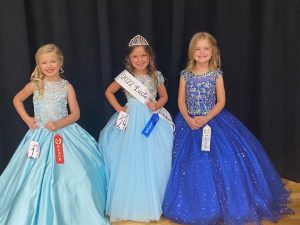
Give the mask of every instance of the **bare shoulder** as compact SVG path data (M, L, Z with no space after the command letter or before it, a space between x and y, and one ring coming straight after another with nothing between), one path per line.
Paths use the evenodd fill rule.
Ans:
M70 82L67 81L66 88L67 86L68 93L70 91L75 92L75 90L73 86Z
M31 90L33 91L35 86L34 84L35 83L31 81L29 82L25 85L24 89Z
M32 94L35 88L35 84L31 81L32 82L27 83L24 87L20 92L25 94L28 95Z
M29 96L33 94L35 87L33 82L30 82L26 84L25 87L24 87L15 95L14 100L15 101L23 101L29 97Z

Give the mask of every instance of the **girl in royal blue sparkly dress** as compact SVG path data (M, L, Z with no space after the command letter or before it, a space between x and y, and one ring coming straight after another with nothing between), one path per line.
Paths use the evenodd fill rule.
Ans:
M99 148L103 151L103 155L105 164L108 183L108 189L106 211L111 221L125 220L142 221L146 222L159 220L162 213L162 202L169 175L171 168L171 161L173 137L173 131L172 124L168 121L162 118L159 119L149 135L145 136L142 132L153 116L164 106L167 101L168 97L164 81L163 75L155 69L153 52L146 39L137 34L129 43L125 61L126 69L134 76L126 77L126 80L136 91L138 86L144 85L151 92L153 96L159 96L157 101L148 101L143 103L136 98L132 89L127 89L121 86L117 77L107 88L105 94L109 102L117 112L111 118L100 134L99 139ZM124 88L127 100L127 104L122 107L113 94L122 88ZM124 130L118 128L118 116L126 112L129 116L128 123L126 129ZM142 83L137 85L136 81Z
M32 74L31 81L14 97L14 105L21 117L30 129L22 140L8 165L0 177L0 225L105 225L110 224L104 216L106 193L106 184L103 160L97 148L97 143L85 130L75 123L79 118L80 113L74 89L69 82L61 78L59 74L63 63L63 56L59 48L53 44L47 44L39 48L35 57L37 66ZM34 118L28 115L22 102L33 94ZM68 114L67 103L71 113Z
M214 38L206 32L194 34L189 47L189 62L187 68L181 72L180 77L178 104L180 111L175 120L175 133L173 151L172 169L163 203L163 212L166 217L179 223L201 225L215 225L219 224L234 225L242 225L248 223L259 224L262 219L277 221L282 215L293 212L286 207L289 194L284 188L279 175L273 166L260 143L238 119L224 109L225 101L225 95L222 72L220 68L220 55Z

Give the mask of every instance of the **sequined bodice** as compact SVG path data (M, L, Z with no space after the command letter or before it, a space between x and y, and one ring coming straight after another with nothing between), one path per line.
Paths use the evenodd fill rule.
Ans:
M191 115L206 115L214 106L216 102L216 80L218 76L222 76L222 70L217 70L211 71L203 75L196 75L189 71L183 70L180 75L185 79L186 83L186 93L185 91L186 98L186 102L188 113Z
M148 88L148 89L152 94L155 98L157 95L157 86L164 82L164 78L161 72L157 71L157 79L153 79L150 75L139 75L134 77L141 82L144 86ZM133 98L133 96L126 91L125 92L127 99Z
M46 122L51 121L55 121L60 119L68 115L67 102L67 87L68 81L64 80L52 82L46 81L44 83L44 94L41 96L36 89L33 94L33 101L35 118L38 122L39 126L42 127Z

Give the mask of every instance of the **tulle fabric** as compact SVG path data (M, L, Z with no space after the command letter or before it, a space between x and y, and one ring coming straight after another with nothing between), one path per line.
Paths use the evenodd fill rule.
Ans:
M171 167L171 156L173 137L173 132L172 127L169 123L162 119L159 120L148 138L141 133L143 129L153 114L148 108L133 98L130 98L127 105L129 117L129 122L125 132L115 128L115 122L119 113L115 113L101 132L99 138L99 148L103 153L105 163L108 182L108 190L106 212L110 217L110 221L125 220L144 221L159 220L162 213L161 206Z
M253 222L260 225L260 220L265 219L276 221L284 214L293 213L287 206L287 201L290 193L285 189L279 175L269 159L260 143L242 123L230 113L224 109L223 111L208 123L212 129L211 148L210 152L201 151L202 128L192 131L180 113L177 116L175 122L176 127L174 140L172 169L163 204L163 210L165 217L182 224L209 225L223 224L230 225L241 225L247 222Z

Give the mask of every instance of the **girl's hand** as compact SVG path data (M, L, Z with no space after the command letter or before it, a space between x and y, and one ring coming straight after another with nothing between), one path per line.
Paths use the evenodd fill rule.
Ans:
M197 119L196 118L188 117L188 119L186 120L189 126L192 130L196 130L200 128L200 126L197 122Z
M58 125L54 122L52 121L50 121L46 123L44 127L50 131L54 131L58 129Z
M154 112L158 110L157 107L156 102L150 101L147 103L148 108L152 111Z
M122 106L124 107L120 107L117 111L117 112L124 111L122 112L127 112L127 106Z
M28 117L25 121L26 124L28 125L29 129L36 129L38 126L37 120L36 119L32 117Z
M205 126L203 125L207 124L208 120L205 116L197 116L193 118L195 119L197 124L198 124L199 128Z

